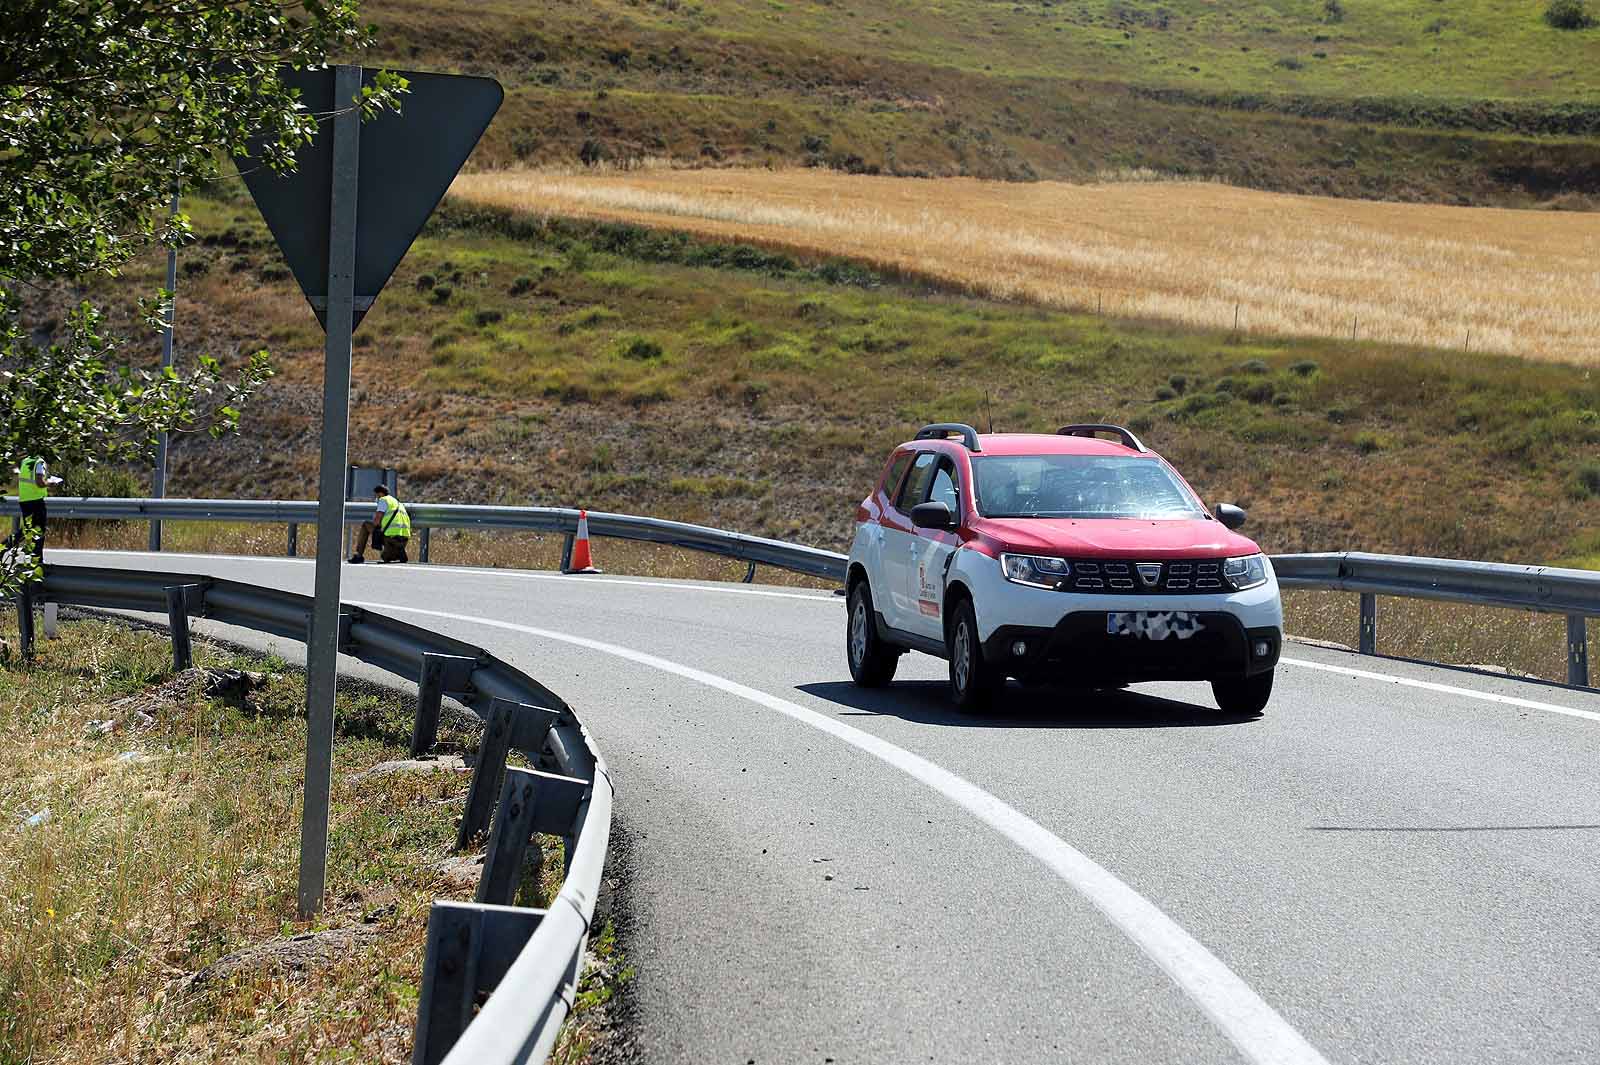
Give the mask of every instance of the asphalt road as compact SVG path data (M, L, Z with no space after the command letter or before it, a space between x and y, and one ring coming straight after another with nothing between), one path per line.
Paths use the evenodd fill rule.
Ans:
M1223 719L1204 685L1147 685L1108 696L1010 689L1000 712L982 719L951 712L942 693L943 662L908 655L894 686L873 693L852 688L844 661L842 600L832 595L755 587L418 567L345 567L345 596L482 644L563 694L590 728L613 770L627 881L633 1049L644 1062L1594 1062L1600 1049L1600 698L1564 689L1291 645L1264 717ZM176 569L310 592L309 562L56 552L56 561Z

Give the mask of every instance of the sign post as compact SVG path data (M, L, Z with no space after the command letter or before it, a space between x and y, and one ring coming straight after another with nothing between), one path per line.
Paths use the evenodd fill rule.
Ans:
M173 365L173 342L176 296L176 248L171 246L168 250L166 287L170 300L165 315L161 361L163 371ZM163 430L158 441L157 454L152 476L151 496L158 499L164 497L168 462L169 434ZM149 526L149 551L160 552L162 539L160 519L152 519ZM172 198L171 215L175 218L179 212L181 194L175 185Z
M320 911L326 884L335 700L341 629L340 594L347 469L353 333L483 133L504 97L501 87L491 79L399 71L408 83L403 114L388 111L362 123L362 85L377 72L341 65L330 70L282 70L282 80L301 94L301 103L314 114L332 117L319 136L299 149L295 171L279 175L260 165L242 168L244 180L326 333L314 606L307 636L307 743L297 908L302 919Z
M307 651L307 744L298 895L298 912L303 919L320 911L325 887L338 646L345 491L354 308L354 286L361 116L357 98L361 84L360 67L336 66L335 81L327 293L323 421L321 441L314 604Z

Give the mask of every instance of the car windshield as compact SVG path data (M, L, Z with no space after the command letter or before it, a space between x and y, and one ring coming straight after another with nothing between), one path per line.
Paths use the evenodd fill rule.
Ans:
M1204 517L1205 512L1189 490L1159 459L1073 455L1031 455L1023 456L973 456L972 465L979 513L987 517L1184 519Z

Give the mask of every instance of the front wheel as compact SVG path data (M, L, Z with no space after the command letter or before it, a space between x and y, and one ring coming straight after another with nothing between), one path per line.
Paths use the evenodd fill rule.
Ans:
M1006 681L1004 676L984 659L974 611L970 601L961 601L949 631L949 682L951 697L958 708L969 711L979 711L987 709Z
M878 687L888 683L894 677L899 657L898 651L881 640L877 631L871 594L866 581L862 580L853 587L848 598L847 655L850 672L856 684L863 687Z
M1269 700L1273 685L1273 672L1269 671L1251 677L1241 678L1215 679L1211 683L1214 696L1222 712L1230 715L1241 716L1253 716L1261 713Z

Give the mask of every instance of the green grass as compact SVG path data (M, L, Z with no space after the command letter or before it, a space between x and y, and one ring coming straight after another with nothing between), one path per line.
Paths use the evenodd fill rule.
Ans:
M1448 4L1386 0L1348 4L1342 20L1330 23L1322 0L1024 2L828 0L696 3L623 0L532 6L496 0L461 8L430 0L389 0L368 6L381 30L373 61L494 73L508 86L508 99L475 159L479 166L667 156L714 165L800 162L866 172L1013 178L1084 177L1109 168L1144 167L1281 190L1392 198L1522 204L1562 197L1581 205L1600 159L1600 29L1562 32L1545 23L1541 4L1467 0Z
M171 679L169 643L163 635L103 622L64 622L59 640L40 639L35 666L0 668L0 972L0 1063L170 1060L203 1052L208 1060L263 1059L300 1062L351 1054L365 1061L407 1061L430 899L453 890L441 884L438 863L449 853L464 775L394 776L354 785L350 773L405 754L412 708L377 690L346 690L339 695L327 908L310 924L294 919L303 741L304 681L277 660L240 656L196 641L197 666L267 670L270 678L241 705L207 698L191 686L155 695ZM354 927L371 932L330 967L296 974L264 968L193 989L189 977L232 952L297 932ZM471 739L447 724L442 742L458 747ZM47 808L53 816L42 826L21 829L26 818Z

